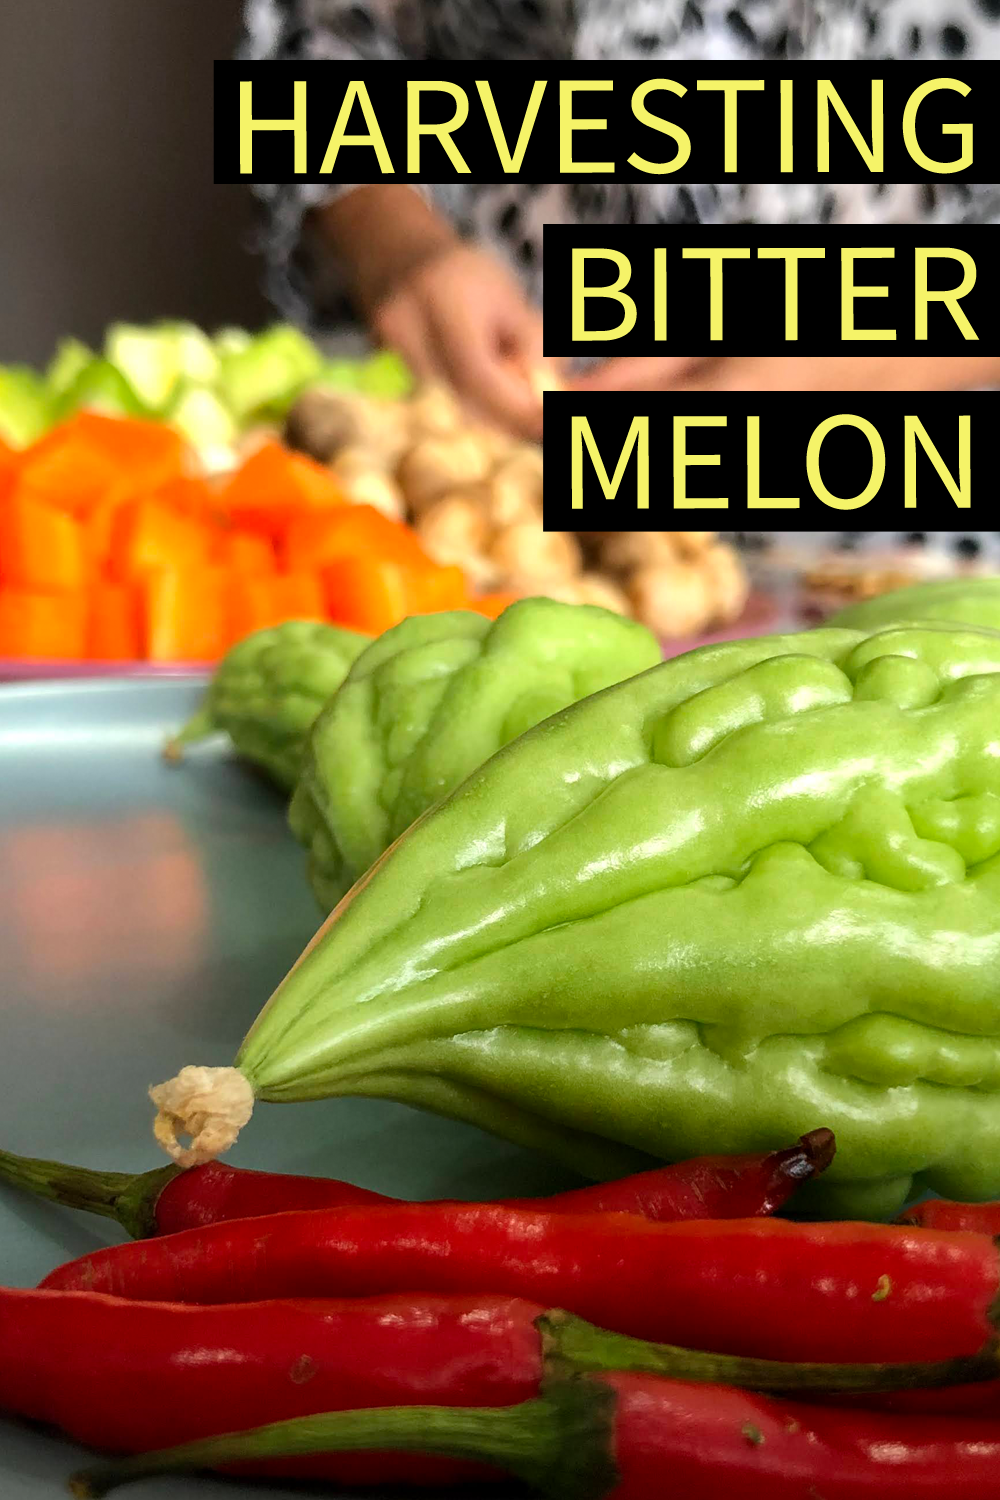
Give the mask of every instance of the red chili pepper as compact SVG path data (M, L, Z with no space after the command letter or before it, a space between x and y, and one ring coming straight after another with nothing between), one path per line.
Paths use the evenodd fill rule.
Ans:
M896 1222L943 1230L965 1230L1000 1236L1000 1202L965 1203L933 1198L920 1203L904 1211Z
M304 1452L333 1469L338 1454L377 1447L484 1462L504 1470L557 1500L662 1500L664 1494L693 1500L867 1500L930 1500L995 1500L1000 1488L1000 1423L914 1418L823 1408L776 1400L725 1387L693 1385L639 1375L618 1373L552 1382L540 1399L504 1409L417 1407L334 1413L270 1426L93 1469L75 1476L70 1488L82 1500L97 1500L119 1485L154 1475L267 1461L277 1466Z
M836 1148L833 1132L823 1128L807 1133L792 1147L762 1155L704 1157L632 1175L616 1182L605 1183L562 1193L552 1198L505 1200L506 1206L552 1212L624 1212L637 1214L654 1222L755 1218L772 1214L785 1205L800 1184L824 1172L833 1160Z
M1000 1378L974 1383L957 1382L926 1388L918 1383L914 1388L872 1390L860 1394L824 1393L825 1399L834 1401L838 1405L911 1415L987 1418L1000 1422Z
M93 1294L5 1290L0 1292L0 1407L27 1419L51 1423L87 1446L122 1452L137 1452L328 1409L435 1402L504 1405L536 1395L542 1371L537 1306L506 1298L390 1297L371 1302L286 1300L207 1308L127 1301ZM439 1460L422 1460L416 1471L396 1454L365 1454L316 1465L304 1459L281 1473L330 1476L345 1484L392 1483L411 1478L430 1484L483 1473Z
M138 1175L97 1171L0 1152L0 1181L62 1204L115 1218L136 1239L225 1221L289 1211L391 1203L400 1201L347 1183L321 1178L266 1173L235 1168L216 1161L185 1171L171 1165ZM835 1144L831 1130L819 1129L804 1135L795 1146L763 1155L704 1157L541 1199L505 1200L509 1206L537 1208L552 1212L629 1211L662 1222L694 1218L747 1218L770 1214L783 1206L802 1182L823 1172L833 1159Z
M795 1224L773 1218L653 1224L631 1215L560 1215L495 1206L442 1204L310 1211L219 1224L155 1240L101 1249L51 1273L43 1287L88 1290L141 1299L211 1303L288 1296L370 1296L396 1291L475 1293L491 1291L561 1306L607 1329L692 1347L790 1360L843 1361L933 1360L977 1353L994 1334L991 1313L1000 1288L1000 1263L992 1238L873 1224Z
M996 1359L947 1361L937 1365L791 1365L675 1349L605 1332L564 1313L506 1297L394 1296L365 1301L294 1300L198 1307L161 1303L134 1303L100 1294L0 1289L0 1409L57 1426L82 1443L119 1452L142 1452L264 1423L338 1409L434 1402L466 1406L513 1404L537 1395L546 1376L568 1370L644 1369L715 1383L721 1380L765 1389L881 1390L923 1381L953 1381L997 1369ZM321 1461L299 1460L279 1472L350 1483L440 1482L470 1475L441 1460L404 1461L396 1454L368 1454Z

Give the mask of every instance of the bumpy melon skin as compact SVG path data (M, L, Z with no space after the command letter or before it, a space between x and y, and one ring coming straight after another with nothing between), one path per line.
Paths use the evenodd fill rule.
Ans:
M171 742L170 749L175 758L182 747L215 733L226 734L239 754L260 767L281 788L291 793L300 771L307 735L316 718L343 681L353 661L370 643L370 637L315 621L292 621L250 634L231 649L220 663L197 714Z
M892 591L855 604L839 612L827 623L831 626L876 631L894 623L925 620L935 620L1000 631L1000 577L967 577L932 581Z
M314 726L290 814L292 830L308 851L308 878L323 911L328 912L352 885L417 817L450 792L502 746L542 720L587 695L660 663L660 644L644 626L598 607L566 604L546 599L527 599L508 607L495 622L467 610L410 618L383 634L358 658L345 683Z
M547 1149L595 1174L626 1168L640 1154L661 1159L769 1148L821 1124L836 1130L839 1154L819 1191L822 1212L883 1217L924 1186L963 1199L1000 1197L1000 634L931 624L866 633L840 627L708 647L682 656L570 706L508 744L406 832L342 904L264 1009L236 1059L259 1099L286 1100L353 1094L400 1099Z

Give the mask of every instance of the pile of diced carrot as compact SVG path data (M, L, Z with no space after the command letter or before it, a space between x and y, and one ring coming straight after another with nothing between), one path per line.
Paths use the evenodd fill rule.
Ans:
M330 471L272 441L256 451L238 470L218 481L194 476L182 438L165 425L84 413L72 417L23 452L0 447L0 657L211 662L247 633L293 618L323 619L375 635L410 614L471 606L462 570L431 562L411 529L365 505L353 506Z

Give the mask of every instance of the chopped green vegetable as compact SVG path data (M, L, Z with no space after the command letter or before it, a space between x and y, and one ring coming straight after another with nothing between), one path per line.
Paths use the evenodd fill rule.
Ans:
M31 369L21 366L0 367L0 438L15 448L26 446L44 433L52 420L52 404L43 380Z
M212 340L215 352L220 358L242 352L247 349L252 341L253 336L248 330L238 327L227 326L217 331Z
M254 337L246 348L222 355L220 371L220 394L238 422L244 422L259 413L281 413L288 407L303 388L316 380L323 368L323 357L311 340L299 330L289 325L278 325Z
M55 404L55 418L60 420L83 408L107 415L134 417L149 416L148 410L124 375L104 357L95 357L81 370L76 378Z
M97 356L88 346L74 338L68 338L61 341L45 373L45 384L50 395L54 398L59 398L70 388L83 371Z
M239 436L239 430L233 417L214 391L210 388L192 383L182 382L165 414L167 421L184 436L200 455L208 469L226 468L232 461L234 448Z
M151 411L162 413L177 383L176 363L169 355L157 330L125 325L116 325L109 330L105 342L106 359L123 377Z
M108 331L105 342L105 357L121 373L146 407L152 412L164 413L181 380L185 378L204 384L213 382L218 374L219 358L207 336L193 324L178 322L166 322L147 327L125 324L115 325Z
M315 383L319 386L339 391L358 391L360 382L359 363L355 360L342 359L326 361Z
M180 377L201 384L214 384L218 379L220 363L219 355L211 339L196 325L185 321L159 325L163 335L171 339L177 352L177 362Z
M53 422L84 408L112 415L151 417L171 423L194 445L209 468L230 467L239 433L254 422L280 422L301 392L315 385L389 401L409 394L413 378L396 353L383 350L364 358L329 359L299 328L281 323L258 333L227 326L210 336L189 321L165 320L149 325L118 323L108 328L100 355L72 336L60 342L43 376L25 367L0 368L0 435L15 445L29 444Z
M412 373L400 356L393 351L385 350L376 353L360 366L358 377L359 388L366 395L383 399L402 399L412 392L414 385Z

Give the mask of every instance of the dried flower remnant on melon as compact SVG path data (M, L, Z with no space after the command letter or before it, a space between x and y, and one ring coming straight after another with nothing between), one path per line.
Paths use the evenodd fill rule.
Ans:
M252 1114L254 1103L253 1089L242 1072L232 1067L205 1067L188 1065L174 1078L149 1090L149 1095L157 1110L153 1133L159 1143L178 1165L184 1168L206 1164L229 1149ZM182 1136L191 1139L190 1148L181 1144Z

